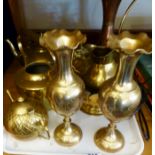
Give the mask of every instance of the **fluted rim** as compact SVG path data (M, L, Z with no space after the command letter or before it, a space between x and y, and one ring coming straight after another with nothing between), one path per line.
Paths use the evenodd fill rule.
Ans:
M138 53L143 54L151 54L152 52L152 40L147 34L142 32L137 34L132 34L128 31L125 31L123 32L118 35L114 35L114 34L109 37L108 42L108 46L113 49L119 49L115 51L119 52L117 51L122 52L126 54L134 54Z
M39 39L40 45L42 45L42 46L47 48L51 50L56 50L61 49L66 47L70 49L75 49L77 48L79 44L81 44L85 43L87 38L86 39L86 35L84 35L79 31L78 30L74 31L69 31L62 29L56 29L48 31L47 31L43 34L41 35Z

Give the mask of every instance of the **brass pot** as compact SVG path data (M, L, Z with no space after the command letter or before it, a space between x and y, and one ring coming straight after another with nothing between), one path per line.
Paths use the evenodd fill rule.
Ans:
M77 53L74 56L74 67L76 72L81 76L84 81L86 86L86 90L88 91L87 96L86 94L85 99L81 109L82 111L92 115L98 115L102 114L98 102L98 91L101 86L105 81L114 77L116 73L118 64L118 54L113 50L109 48L106 48L102 46L92 45L93 44L88 44L84 46L86 47L81 48L81 50L78 54L78 51L74 51Z
M47 109L51 109L49 105L48 101L45 96L46 94L47 86L49 85L49 81L51 80L54 75L54 68L49 65L50 64L42 63L32 63L17 71L17 73L15 75L15 82L18 90L22 96L34 99L34 98L38 100L42 103L44 104Z
M48 117L46 109L40 104L38 104L36 100L30 101L27 99L22 98L24 97L19 97L15 102L11 95L9 91L7 89L7 94L8 94L12 102L10 105L8 110L5 116L4 117L4 125L7 131L17 138L21 139L25 139L34 138L38 136L44 137L49 139L50 137L48 129ZM45 132L47 133L46 137L44 133Z

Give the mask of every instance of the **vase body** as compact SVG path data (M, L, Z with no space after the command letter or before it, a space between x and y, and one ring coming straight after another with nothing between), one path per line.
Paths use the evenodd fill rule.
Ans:
M101 108L105 116L111 121L115 122L120 121L129 117L133 114L137 107L140 103L141 97L141 91L138 85L133 78L134 69L138 60L140 56L140 54L126 55L128 54L120 53L120 59L118 71L116 77L104 83L99 93L99 96Z
M81 107L84 91L85 88L84 85L83 81L79 78L79 76L75 74L73 70L71 65L72 63L72 58L73 50L67 49L62 49L62 50L54 52L56 57L57 65L57 72L56 77L52 80L51 84L48 89L47 96L54 106L55 111L61 115L66 116L64 117L69 117L74 113Z

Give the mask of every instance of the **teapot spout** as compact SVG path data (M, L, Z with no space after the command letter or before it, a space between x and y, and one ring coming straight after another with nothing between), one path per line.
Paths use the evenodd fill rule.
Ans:
M7 42L11 50L11 51L15 57L18 57L19 55L13 44L10 40L11 39L6 39L5 41Z

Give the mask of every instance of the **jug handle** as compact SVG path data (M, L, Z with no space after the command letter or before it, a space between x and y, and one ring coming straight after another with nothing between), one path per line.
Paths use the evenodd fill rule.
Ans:
M137 0L133 0L128 7L125 12L120 23L118 30L118 34L121 33L122 28L127 15L128 15L128 14L130 10L134 5Z
M11 50L11 51L15 57L18 57L19 55L15 48L13 44L10 40L11 39L9 39L4 40L8 43Z

